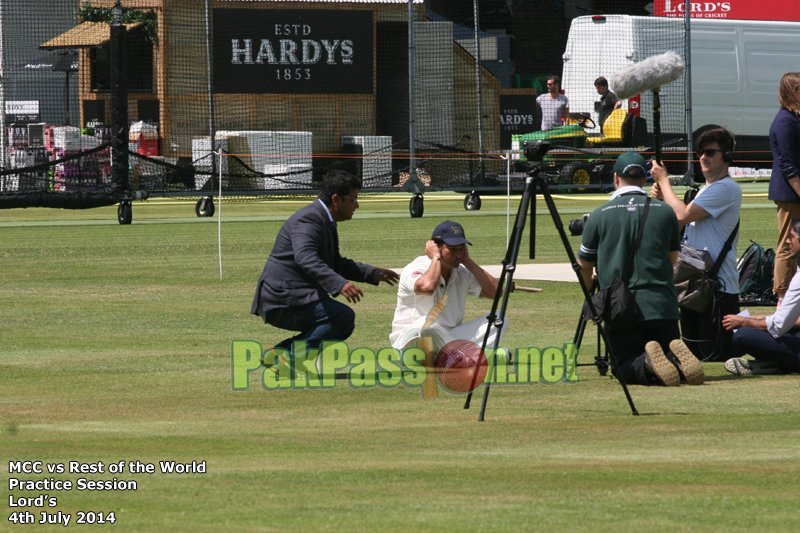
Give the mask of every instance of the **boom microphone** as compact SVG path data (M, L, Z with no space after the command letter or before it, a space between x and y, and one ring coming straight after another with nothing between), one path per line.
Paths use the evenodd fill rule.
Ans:
M617 71L611 76L610 83L612 89L619 99L626 99L637 94L657 89L678 79L684 72L685 64L679 55L672 50L663 54L650 57L644 60Z
M650 57L640 62L620 70L612 75L611 84L618 98L626 99L637 94L649 91L653 91L653 127L655 146L655 160L661 164L660 92L661 87L674 81L683 74L685 66L683 61L677 53L670 51L663 54Z

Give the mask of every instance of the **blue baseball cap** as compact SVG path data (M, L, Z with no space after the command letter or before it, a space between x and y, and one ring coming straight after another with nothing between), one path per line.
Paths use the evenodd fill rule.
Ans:
M435 229L432 236L432 239L440 239L446 244L454 246L466 243L466 244L473 245L465 237L464 229L458 222L446 221L439 224Z

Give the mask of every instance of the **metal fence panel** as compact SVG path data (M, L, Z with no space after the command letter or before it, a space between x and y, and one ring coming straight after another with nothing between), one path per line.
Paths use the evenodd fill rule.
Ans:
M8 0L1 3L2 98L5 109L0 192L4 197L39 192L101 191L107 185L159 194L207 195L219 189L218 170L210 155L212 148L225 150L222 187L227 195L282 194L312 190L328 170L338 167L360 173L366 191L396 190L415 173L430 187L475 188L505 183L505 166L497 152L511 149L515 141L540 134L541 114L534 99L547 92L547 77L560 76L571 113L583 113L598 123L596 79L660 51L673 50L684 56L683 20L649 16L639 2L583 0L578 3L480 0L477 39L472 2L437 0L413 2L414 70L409 74L408 4L407 0L339 1L132 0L120 2L125 11L129 177L113 176L108 148L112 111L108 26L114 1L57 1ZM687 88L683 78L662 90L662 132L685 150ZM638 111L650 136L639 144L611 143L606 148L630 149L652 145L652 95L643 93ZM593 144L602 131L577 117L583 128L572 129L560 140L575 145ZM409 138L409 75L413 76L415 131L413 163ZM685 155L676 155L673 172L685 172ZM38 170L21 173L13 170L38 166ZM102 147L88 156L81 151ZM622 109L635 111L627 100Z

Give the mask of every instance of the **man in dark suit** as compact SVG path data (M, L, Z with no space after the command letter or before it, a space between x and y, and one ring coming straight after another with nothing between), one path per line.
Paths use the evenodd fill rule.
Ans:
M323 340L346 340L354 330L355 313L350 307L331 298L342 294L349 303L357 303L363 295L361 289L349 280L377 285L381 280L393 286L400 277L393 271L356 262L339 255L337 223L350 220L358 204L357 196L362 185L358 178L347 172L335 170L326 175L318 199L291 216L280 229L273 248L258 282L251 313L261 316L265 323L283 329L301 332L282 341L274 346L292 352L292 343L296 340L306 341L308 350L317 349Z

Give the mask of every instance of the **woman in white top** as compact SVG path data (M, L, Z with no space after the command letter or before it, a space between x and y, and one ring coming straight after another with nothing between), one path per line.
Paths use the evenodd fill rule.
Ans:
M787 373L800 373L800 325L798 321L800 313L800 217L792 220L790 233L786 241L798 266L781 305L773 315L746 317L735 315L728 315L723 318L723 326L728 330L737 329L732 341L749 354L755 357L755 361L743 358L731 358L725 364L725 368L732 373L742 375L772 373L780 371Z

